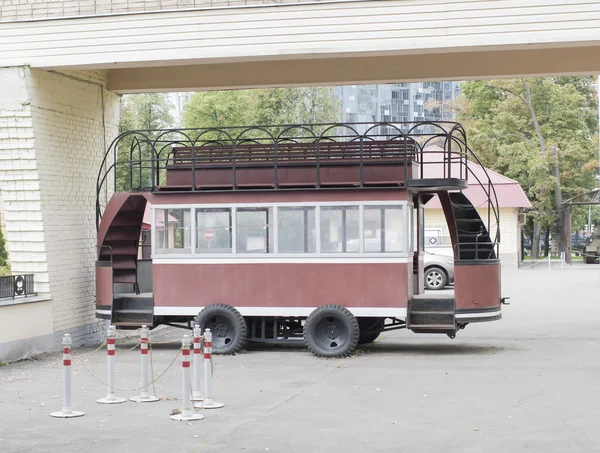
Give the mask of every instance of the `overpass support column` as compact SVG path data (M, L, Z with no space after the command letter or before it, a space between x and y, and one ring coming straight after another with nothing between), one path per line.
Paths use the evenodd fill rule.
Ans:
M95 189L98 170L105 150L118 131L119 97L106 89L106 75L104 71L51 72L21 67L0 68L0 187L6 223L5 236L13 273L35 273L35 290L38 294L37 301L0 300L0 360L21 358L33 353L58 349L63 333L70 332L75 347L103 336L104 324L96 320L94 314L95 208Z

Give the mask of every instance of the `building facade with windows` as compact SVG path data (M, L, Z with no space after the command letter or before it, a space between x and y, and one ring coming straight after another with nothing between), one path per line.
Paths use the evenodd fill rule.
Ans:
M434 121L453 120L454 116L452 106L455 99L460 93L459 82L441 82L406 83L371 85L363 85L341 86L336 88L336 93L341 105L341 122L405 122L430 120Z

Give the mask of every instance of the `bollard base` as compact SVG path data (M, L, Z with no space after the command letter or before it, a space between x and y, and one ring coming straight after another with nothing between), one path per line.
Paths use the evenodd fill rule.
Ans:
M153 395L151 395L144 397L140 396L130 397L129 400L135 402L155 402L160 400L160 398Z
M52 417L59 418L71 418L80 417L85 415L84 412L78 411L72 411L68 413L66 413L62 411L56 411L58 412L53 412L50 414Z
M217 402L212 400L204 400L198 404L194 404L195 408L204 409L212 409L221 408L225 406L224 403Z
M192 395L191 401L202 401L204 400L204 396L203 395L195 396L197 395L193 396Z
M204 419L204 416L199 414L176 414L169 417L173 420L180 421L193 421L200 420Z
M125 398L119 397L115 397L111 398L105 397L106 398L101 398L96 400L97 403L104 404L117 404L126 402L128 400Z

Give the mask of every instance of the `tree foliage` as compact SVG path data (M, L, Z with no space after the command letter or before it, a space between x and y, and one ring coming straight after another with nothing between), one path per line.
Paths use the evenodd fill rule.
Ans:
M463 83L462 90L466 100L459 118L468 129L470 148L475 150L485 165L519 182L534 206L533 218L542 228L555 230L557 220L557 193L566 199L594 188L597 163L597 98L593 85L594 79L589 77L558 77L541 79L477 81Z
M158 129L172 128L174 124L174 120L170 112L173 107L164 93L151 93L149 94L124 95L121 104L121 114L119 126L119 134L137 130L152 131ZM151 178L151 168L142 168L137 164L140 160L150 162L151 156L148 151L148 147L136 146L135 135L130 135L125 137L119 142L117 159L119 163L116 168L117 180L117 190L121 191L147 184ZM152 137L156 133L150 132L145 135Z
M2 230L0 227L0 276L11 275L11 267L9 259L8 252L6 248L6 243L4 235Z
M277 88L268 89L229 91L199 92L194 94L184 108L183 123L185 127L194 128L242 126L330 123L339 121L340 105L332 88Z

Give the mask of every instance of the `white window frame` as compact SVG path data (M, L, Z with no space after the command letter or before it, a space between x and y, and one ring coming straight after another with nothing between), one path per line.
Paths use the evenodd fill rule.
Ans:
M405 200L395 200L375 201L367 200L365 201L306 202L245 203L173 204L152 204L152 227L151 231L152 245L152 259L158 259L162 262L173 259L182 262L188 260L196 262L221 260L225 262L233 259L237 262L252 261L270 262L282 259L301 262L308 259L312 262L322 259L344 262L350 262L354 259L365 258L387 260L397 258L412 258L413 251L408 250L411 241L408 235L403 233L403 252L364 252L364 206L402 206L405 231L412 234L412 226L408 226L409 220L408 208L414 204ZM231 227L232 241L232 254L220 254L196 253L194 247L191 254L158 254L156 248L156 209L189 209L194 215L197 209L209 209L212 208L232 208L232 223ZM359 252L347 252L321 253L320 219L322 207L342 207L344 206L357 206L359 211ZM315 231L316 253L278 253L278 211L279 207L315 207ZM270 226L273 236L274 244L272 253L248 254L237 254L237 208L264 208L273 208L273 218ZM192 214L193 239L191 244L195 246L196 218Z

